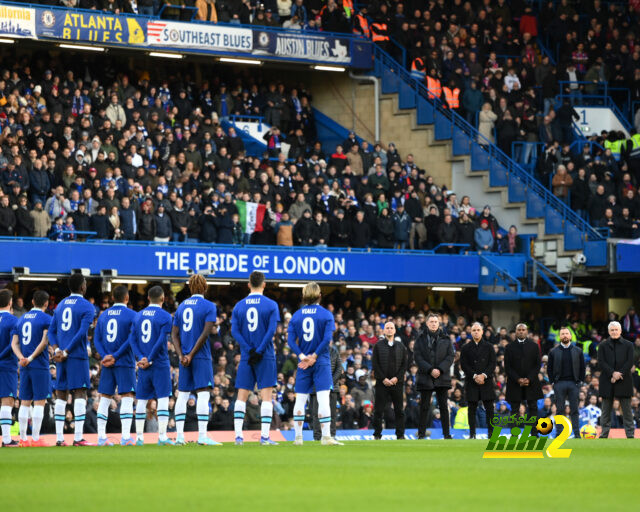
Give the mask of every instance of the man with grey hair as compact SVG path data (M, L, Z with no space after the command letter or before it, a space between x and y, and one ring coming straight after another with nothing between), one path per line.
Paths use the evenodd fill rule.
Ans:
M634 438L634 421L631 406L631 398L633 394L632 370L634 359L634 348L632 343L621 336L622 332L621 324L617 321L609 322L608 329L609 337L599 344L597 353L598 365L601 371L599 382L600 386L599 393L602 398L602 411L601 422L602 430L599 438L608 438L611 424L613 400L618 398L623 414L623 423L627 438Z

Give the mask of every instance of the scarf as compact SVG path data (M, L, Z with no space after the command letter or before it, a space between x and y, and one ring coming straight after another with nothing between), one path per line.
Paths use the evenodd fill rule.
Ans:
M515 252L516 244L516 239L517 235L509 232L508 235L508 242L509 250L510 254Z

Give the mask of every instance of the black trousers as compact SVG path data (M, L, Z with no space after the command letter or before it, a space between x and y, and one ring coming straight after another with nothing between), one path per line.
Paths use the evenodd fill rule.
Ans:
M448 405L448 388L441 387L434 390L420 390L420 411L418 429L418 437L420 438L425 436L429 415L432 394L435 390L438 407L440 411L443 434L447 438L450 434L450 419Z
M468 401L468 420L470 432L470 436L476 436L476 413L479 402L473 401ZM494 413L494 406L492 400L481 400L482 403L486 412L487 423L488 427L489 437L490 437L493 430L493 427L491 423Z
M393 386L386 386L380 382L374 387L375 398L373 423L374 431L374 436L380 436L382 432L382 421L385 409L388 403L392 401L394 410L396 427L396 436L399 438L404 437L405 427L405 421L403 401L403 383L399 383Z
M310 409L313 420L313 426L314 440L319 441L321 438L321 428L318 416L318 407L317 394L314 393L310 395ZM332 391L330 393L330 408L331 412L330 435L335 438L336 430L337 404L338 392Z

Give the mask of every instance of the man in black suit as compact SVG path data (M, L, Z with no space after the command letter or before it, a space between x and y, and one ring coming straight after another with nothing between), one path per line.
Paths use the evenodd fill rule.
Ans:
M471 328L471 334L472 340L467 342L461 349L460 362L465 377L465 392L468 405L468 419L471 439L476 439L476 414L478 402L482 402L486 412L487 423L490 437L493 430L492 424L495 396L493 375L496 367L496 355L494 347L491 343L483 339L484 330L481 322L475 322Z
M516 339L507 345L504 355L504 364L507 377L506 400L510 405L512 414L518 414L521 403L526 401L527 407L527 412L529 416L537 415L537 400L543 397L542 389L538 376L541 365L541 357L540 350L537 344L528 338L528 329L525 324L521 323L516 326ZM534 427L532 434L537 433Z
M414 348L414 356L418 369L417 389L420 393L420 415L418 429L418 438L422 440L425 436L432 394L435 391L441 418L444 439L451 439L450 432L450 420L448 404L448 391L451 386L451 378L450 369L454 359L454 352L452 343L440 328L440 320L436 314L430 313L426 320L426 326L416 340Z
M566 327L562 327L558 334L561 343L550 351L548 359L548 374L554 388L557 414L564 414L566 400L569 401L572 429L576 438L580 438L579 425L579 397L580 383L585 379L585 366L584 355L581 349L571 342L571 331ZM563 429L557 423L557 434Z
M404 378L407 367L407 351L400 339L395 336L396 332L395 323L387 322L384 327L384 338L379 340L374 346L372 356L372 365L376 381L373 426L374 424L374 439L381 439L383 414L389 401L393 403L395 418L397 439L404 439L405 428L403 398Z
M622 332L621 323L613 321L609 324L608 329L609 337L598 345L597 359L601 374L599 381L600 387L599 392L602 399L601 431L600 438L607 438L610 430L612 414L612 407L614 398L619 400L623 415L623 423L627 438L634 438L634 421L631 406L631 398L634 393L631 369L634 361L634 347L632 343L621 336Z

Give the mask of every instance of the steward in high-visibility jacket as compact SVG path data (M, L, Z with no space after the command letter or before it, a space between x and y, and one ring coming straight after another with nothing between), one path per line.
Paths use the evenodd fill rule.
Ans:
M437 78L435 70L432 70L431 74L427 78L427 86L429 97L433 99L434 98L440 99L442 92L441 81Z
M626 143L627 157L629 159L636 159L640 160L640 133L636 133L635 130L632 130L632 134L630 138Z
M610 150L616 161L620 161L622 153L625 147L625 140L624 135L621 139L619 134L614 131L609 132L607 140L605 140L604 145L605 150L608 149Z
M362 9L354 18L352 33L362 35L367 38L371 39L371 33L368 21L366 17L366 10Z
M351 19L352 16L354 12L353 0L342 0L342 5L345 15L346 19Z
M411 76L417 80L422 82L426 75L426 70L425 59L422 57L417 57L412 61L411 68Z
M388 33L388 25L385 23L376 22L372 23L370 28L371 30L371 38L374 43L387 43L390 39Z
M452 87L443 87L443 91L445 96L446 104L449 108L454 109L458 109L460 105L460 89L456 87L450 88Z

